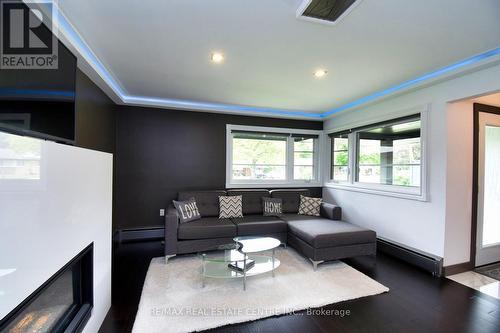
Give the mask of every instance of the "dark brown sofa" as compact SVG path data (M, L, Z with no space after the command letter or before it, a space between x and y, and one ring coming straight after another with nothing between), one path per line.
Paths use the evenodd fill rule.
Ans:
M195 197L202 218L196 221L180 224L177 213L173 205L169 206L165 221L165 253L166 259L179 254L192 253L217 249L218 246L232 242L233 238L237 236L270 236L278 239L284 244L288 244L311 260L315 269L320 262L362 255L376 255L376 236L375 232L341 220L342 212L340 207L327 203L322 203L320 217L297 215L301 195L309 196L309 191L292 189L274 190L251 189L245 190L188 191L179 193L178 200L184 200ZM243 218L219 219L219 199L220 195L243 195ZM283 203L283 215L279 217L273 217L263 216L262 197L270 197L281 198Z

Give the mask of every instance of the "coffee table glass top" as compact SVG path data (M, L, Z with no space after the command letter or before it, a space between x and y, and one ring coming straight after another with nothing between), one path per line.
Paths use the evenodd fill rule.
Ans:
M266 251L271 250L280 246L281 242L277 239L270 237L261 237L245 236L240 237L236 237L232 239L237 243L241 245L240 252L245 253L253 253Z
M279 259L275 258L273 264L273 258L269 256L251 255L247 258L255 261L255 264L245 272L241 271L236 271L229 268L228 265L229 262L225 261L209 260L204 261L203 266L204 264L202 275L208 278L240 278L245 276L243 275L250 276L257 275L269 272L279 267L280 263Z
M226 245L218 249L220 250L212 251L200 254L205 261L211 261L227 263L230 262L244 261L248 256L241 252L236 249L228 249ZM239 245L235 244L234 248L237 248Z
M211 251L199 254L202 260L202 276L212 278L240 278L246 276L256 275L274 271L280 265L280 261L274 255L274 249L280 246L281 242L279 240L269 237L234 237L234 243L219 246L218 251ZM244 271L237 271L228 267L229 263L243 262L253 260L253 266ZM272 256L260 254L259 252L264 252L272 250Z

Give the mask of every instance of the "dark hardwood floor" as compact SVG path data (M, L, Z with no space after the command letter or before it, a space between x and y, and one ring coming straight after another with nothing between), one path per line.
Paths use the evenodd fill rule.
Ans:
M344 261L350 265L390 288L389 293L344 302L323 307L327 309L350 310L349 317L302 314L269 318L253 322L227 326L212 330L212 332L239 332L243 333L272 332L406 332L500 332L500 301L496 299L444 278L434 278L429 274L394 258L383 254L378 254L375 265L372 258L361 258ZM99 331L104 333L131 332L139 301L143 283L151 258L162 256L163 248L160 242L125 243L115 247L113 266L113 288L112 307Z

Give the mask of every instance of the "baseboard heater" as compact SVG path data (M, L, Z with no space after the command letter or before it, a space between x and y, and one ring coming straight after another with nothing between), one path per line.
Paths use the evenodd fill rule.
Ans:
M431 273L434 276L442 277L443 271L443 258L418 250L412 248L380 237L377 240L377 250L400 259L411 264Z
M114 232L113 239L114 241L119 243L139 241L146 241L164 239L164 227L143 227L145 228L121 229Z

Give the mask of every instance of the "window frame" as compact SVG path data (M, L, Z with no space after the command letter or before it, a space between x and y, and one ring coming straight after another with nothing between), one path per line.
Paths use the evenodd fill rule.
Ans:
M326 131L328 138L328 148L330 157L329 166L329 174L324 186L333 188L366 193L382 195L422 201L428 201L428 121L429 105L424 105L413 108L389 114L384 117L380 117L366 122L354 124L350 126ZM391 185L361 182L357 181L358 169L358 152L359 150L357 136L360 130L398 120L407 117L420 115L421 126L420 131L421 158L420 169L420 187L408 187L397 185ZM348 132L349 167L348 181L335 181L332 176L333 158L332 136L340 134Z
M319 158L320 156L320 142L322 138L322 131L319 131L319 133L313 135L318 135L318 138L314 138L313 143L313 166L313 174L314 178L310 180L300 179L295 179L295 152L295 140L293 135L302 134L307 137L307 134L303 133L297 133L295 132L288 137L287 148L289 149L289 153L287 157L290 157L290 160L287 159L287 165L290 169L289 172L290 180L294 182L309 183L317 183L321 186L320 162ZM299 166L308 166L306 165L296 165Z
M343 132L332 133L332 137L328 137L330 144L330 153L331 157L329 165L329 175L328 179L332 182L340 184L344 184L349 182L352 171L351 164L352 157L351 154L352 153L350 148L351 144L350 133L347 131L341 131ZM340 152L342 151L347 152L347 159L348 159L346 167L347 167L347 180L334 180L334 167L343 165L335 165L334 156L336 152ZM334 139L340 139L340 135L346 136L348 143L347 150L334 151L334 145L331 144Z
M320 187L323 185L321 152L324 144L324 136L322 130L312 130L285 128L250 126L227 124L226 127L226 188L258 188L270 186L289 187L307 186L308 187ZM286 154L286 171L284 180L241 180L233 179L232 174L233 140L232 131L266 132L283 134L287 135ZM316 135L319 137L314 140L313 163L313 173L315 178L311 180L294 180L294 141L293 134L298 135Z

